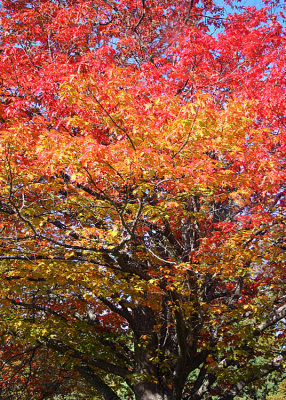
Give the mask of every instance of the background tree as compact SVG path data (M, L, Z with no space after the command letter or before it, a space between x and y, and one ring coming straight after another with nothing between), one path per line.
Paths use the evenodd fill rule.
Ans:
M1 214L1 323L3 327L3 352L8 335L13 333L12 352L38 348L48 352L55 367L62 365L74 377L80 377L107 400L135 396L136 400L189 400L210 399L231 400L249 386L261 383L270 373L283 369L285 354L284 318L286 314L285 291L285 36L283 28L284 14L273 15L269 4L259 11L251 6L225 18L224 10L211 1L109 1L105 0L33 1L2 1L1 62L0 210ZM7 381L2 381L3 398L7 398L14 378L13 372ZM29 366L37 368L40 357L29 358L21 370L24 376ZM36 396L43 397L43 389L28 381Z

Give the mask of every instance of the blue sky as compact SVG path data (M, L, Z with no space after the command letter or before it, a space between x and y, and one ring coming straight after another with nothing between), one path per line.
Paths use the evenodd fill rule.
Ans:
M265 4L263 0L238 0L233 2L234 4L237 3L238 7L251 7L253 6L259 9L265 7ZM225 10L224 15L225 18L229 13L239 12L239 8L235 9L235 7L226 6L224 0L215 0L215 2L218 6L222 6ZM277 13L281 10L285 15L286 5L286 0L282 1L276 1L276 2L275 6L272 6L272 14L276 14ZM281 18L278 17L279 22L285 27L285 21ZM216 34L218 31L220 30L216 30Z
M258 8L261 8L265 6L263 1L261 0L241 0L236 3L240 6L254 6ZM217 0L216 3L216 4L220 5L225 6L224 1L222 0ZM279 5L273 7L273 12L277 11L279 9ZM227 11L231 12L231 8L229 7L225 7L229 9ZM281 1L283 2L277 2L285 5L285 2Z

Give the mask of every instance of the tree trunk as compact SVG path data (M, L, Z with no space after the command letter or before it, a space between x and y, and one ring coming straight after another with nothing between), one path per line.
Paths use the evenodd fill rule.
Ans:
M135 385L134 389L136 400L173 400L173 395L171 390L167 388L168 387L163 388L158 385L154 383L148 382L142 382Z
M156 322L153 311L147 307L139 307L134 310L134 317L137 329L134 342L135 352L136 372L141 381L134 384L133 388L136 400L174 400L173 391L169 388L168 383L158 364L153 362L152 359L158 357L159 344L159 340L158 336L155 332L154 327Z

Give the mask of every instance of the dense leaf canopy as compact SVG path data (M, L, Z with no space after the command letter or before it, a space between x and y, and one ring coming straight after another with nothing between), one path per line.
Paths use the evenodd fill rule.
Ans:
M1 358L0 397L4 399L41 399L57 394L78 391L89 397L96 393L105 399L168 400L232 399L249 387L259 386L269 374L283 369L285 356L285 261L286 95L285 88L286 44L283 9L279 6L277 15L273 13L275 3L266 2L264 8L223 6L211 0L77 0L1 0L0 91L0 274Z

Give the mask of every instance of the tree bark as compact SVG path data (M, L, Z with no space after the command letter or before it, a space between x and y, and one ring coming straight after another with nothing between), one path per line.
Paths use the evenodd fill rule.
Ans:
M142 382L135 385L134 390L136 400L173 400L173 395L171 390L166 387L162 387L158 384L153 383L149 382Z
M107 385L105 383L95 372L86 367L80 367L80 366L76 368L79 373L100 393L104 396L104 400L121 400L113 390Z

